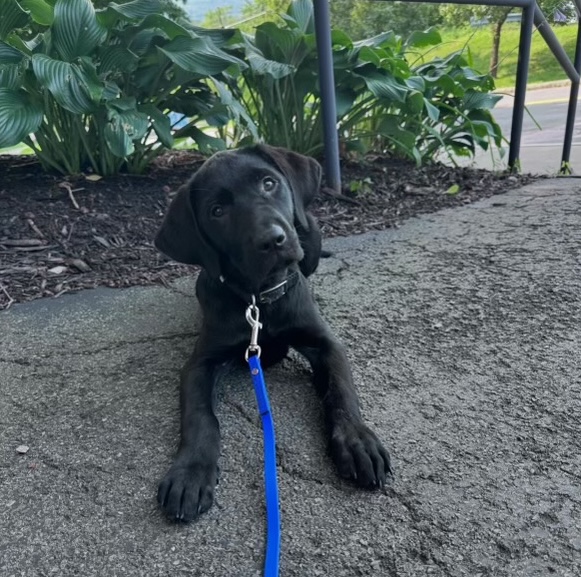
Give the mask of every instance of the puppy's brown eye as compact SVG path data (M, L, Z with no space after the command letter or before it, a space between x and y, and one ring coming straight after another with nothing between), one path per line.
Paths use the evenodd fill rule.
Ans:
M214 205L211 209L211 215L216 218L223 216L224 212L224 210L222 206L218 205Z
M265 177L262 181L262 187L265 192L271 192L276 188L277 182L277 181L270 177Z

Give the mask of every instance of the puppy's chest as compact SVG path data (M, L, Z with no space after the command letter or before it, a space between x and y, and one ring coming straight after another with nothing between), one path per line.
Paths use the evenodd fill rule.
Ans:
M258 342L261 346L266 347L276 343L277 344L282 343L286 340L285 335L282 331L278 331L268 330L263 324L263 328L259 331Z
M250 343L253 331L251 326L246 317L246 309L242 307L216 307L215 303L212 307L204 311L204 322L207 326L207 333L211 338L212 342L220 347L231 348L238 351L242 348L246 348ZM259 321L261 325L258 331L258 344L262 347L267 347L271 345L280 346L289 341L296 324L297 314L291 302L282 302L278 303L259 305Z
M273 344L277 346L284 343L289 340L289 336L293 329L294 325L294 316L285 309L278 309L271 306L263 306L260 310L260 319L261 326L258 332L258 343L264 347ZM249 340L252 332L250 325L246 323L245 330Z
M263 326L264 333L276 337L281 333L295 326L299 317L299 311L296 305L295 299L290 299L285 295L280 301L270 304L260 306L260 320Z

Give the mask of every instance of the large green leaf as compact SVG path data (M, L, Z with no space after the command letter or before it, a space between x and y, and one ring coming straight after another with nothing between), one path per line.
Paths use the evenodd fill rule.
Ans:
M157 108L155 105L149 103L139 106L139 110L149 116L154 130L160 141L165 147L170 148L173 146L173 137L171 131L171 123L169 117Z
M0 64L0 88L13 89L19 89L22 85L23 73L24 71L22 66L18 64L12 64L4 65Z
M392 31L388 31L380 34L373 37L361 40L354 43L353 46L355 48L360 48L364 46L377 47L384 46L389 46L393 48L397 47L399 41L397 36Z
M424 106L428 115L428 116L433 122L437 122L438 121L440 116L440 112L439 109L426 98L424 98Z
M393 115L386 115L382 120L378 128L378 132L393 142L401 151L413 157L413 149L415 146L416 138L416 134L400 126L401 119Z
M209 154L226 148L225 142L220 138L212 136L202 131L194 125L189 126L179 131L179 137L191 137L196 143L200 151L205 154Z
M408 93L406 101L407 110L412 114L417 114L423 111L424 107L424 98L421 92L413 90Z
M44 26L50 26L54 19L54 7L43 0L20 0L20 4L30 15L35 22Z
M142 56L147 53L155 39L160 37L156 31L147 29L143 29L135 34L133 30L129 30L124 37L125 38L127 47L133 52L139 56Z
M245 68L245 64L240 60L214 47L205 39L179 36L164 46L158 46L159 50L178 66L183 69L203 76L214 75L223 71L234 63Z
M21 87L23 74L27 66L26 55L15 48L0 40L0 88L16 89Z
M136 98L132 97L124 97L117 99L113 102L109 103L109 108L115 110L119 112L131 112L136 111L136 107L137 103Z
M27 40L25 40L15 32L7 36L6 43L19 50L24 54L31 56L33 51L37 49L45 41L46 37L50 35L49 31L44 33L40 33L33 37Z
M160 30L171 40L179 36L190 36L190 32L184 27L172 20L160 14L156 14L152 15L148 15L141 24L139 28L148 29Z
M333 46L337 47L341 47L351 49L353 48L353 43L351 39L347 34L340 30L336 29L331 30L331 41Z
M181 114L189 118L195 118L206 117L216 100L214 93L210 93L212 100L207 99L207 94L195 91L181 92L170 95L164 104L167 109L178 114Z
M299 65L311 50L304 41L303 36L295 31L280 28L270 21L257 27L254 41L257 47L266 58L294 65Z
M17 64L21 62L25 56L25 54L19 50L8 44L0 40L0 63L5 65L10 64Z
M159 0L136 0L131 2L121 3L122 4L111 2L105 7L96 11L97 21L108 29L113 29L120 20L129 21L136 21L141 20L147 16L161 13L163 8Z
M490 136L491 138L495 136L494 128L492 124L488 122L476 121L472 121L470 125L471 132L481 139L486 139Z
M135 73L135 84L139 89L141 94L148 97L153 95L159 82L160 78L164 77L163 71L167 68L169 64L165 58L166 62L161 61L161 58L158 58L158 62L155 65L138 67Z
M468 119L472 124L477 123L485 123L488 133L497 145L501 147L503 140L502 129L494 119L491 112L489 110L481 109L470 111L467 115Z
M112 101L107 105L107 112L108 120L104 132L107 145L114 155L122 158L130 155L135 151L134 141L142 138L147 130L149 123L147 114L138 111L135 107L135 99L126 98Z
M105 74L111 72L132 72L137 68L138 62L138 56L125 47L120 45L107 45L99 52L100 62L98 70L100 74Z
M212 81L218 93L221 103L226 106L228 110L238 123L241 118L255 140L259 139L257 128L253 120L241 103L236 99L224 83L223 83L214 79Z
M420 76L411 76L405 80L406 85L410 88L423 92L425 91L425 83L424 79Z
M335 93L336 107L337 117L341 118L351 111L357 96L356 92L347 87L337 86Z
M163 9L163 4L158 0L136 0L120 4L113 2L108 4L107 9L113 11L127 19L131 20L144 18L149 15L162 13Z
M416 31L412 32L405 42L406 47L422 48L441 44L442 40L440 33L433 27L423 31Z
M217 29L209 29L196 26L190 26L190 29L196 36L207 37L218 47L222 47L231 41L235 42L236 40L240 41L242 40L242 36L239 30L234 28L228 29L223 28Z
M468 90L463 99L464 106L467 110L482 109L492 109L501 98L502 100L502 95L484 93L471 90Z
M92 3L88 0L57 0L54 11L54 20L52 26L52 40L54 46L63 60L70 62L81 56L87 55L97 46L104 41L107 35L107 31L98 21Z
M387 73L383 74L376 72L369 73L361 74L368 88L374 96L380 99L385 99L390 101L401 102L405 101L406 95L409 90L404 86L397 82L395 78Z
M279 79L289 75L295 71L295 67L289 64L265 58L261 52L253 47L249 41L246 45L246 59L250 66L251 71L255 74L260 75L268 75L275 79Z
M137 1L124 4L111 3L106 9L97 11L97 20L108 29L113 29L119 20L130 22L140 30L148 30L150 33L156 31L163 31L168 38L172 39L180 35L190 36L190 30L171 19L163 15L163 7L158 0L135 0ZM130 34L135 34L135 27L129 28Z
M29 20L28 14L24 11L16 0L0 0L0 40L4 40L13 30L26 26L28 24Z
M89 87L95 81L75 64L52 59L42 54L35 54L32 58L33 71L39 82L49 90L57 102L64 108L75 114L91 113L94 109L95 105L90 95L96 93L96 87Z
M13 90L0 88L0 148L13 146L19 143L31 133L36 131L42 122L43 116L43 112L42 108L38 103L34 102L26 92L22 90Z
M118 85L113 82L109 81L104 81L104 87L103 91L102 98L105 102L116 99L120 96L121 91Z
M432 87L436 92L440 92L445 95L451 95L457 97L463 96L465 92L464 88L449 75L445 74L434 80L426 78L429 82L432 82Z
M381 65L381 57L379 51L370 47L365 46L355 52L350 53L357 56L358 63L370 63L374 64L378 69Z
M292 20L292 21L302 33L314 33L314 13L312 0L295 0L289 5L288 14Z
M83 75L80 78L87 90L92 101L96 103L100 102L104 91L104 86L101 79L98 74L92 58L85 56L78 58L79 64L79 68Z

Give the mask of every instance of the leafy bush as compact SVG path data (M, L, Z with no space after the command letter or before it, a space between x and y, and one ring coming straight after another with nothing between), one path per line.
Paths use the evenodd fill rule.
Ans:
M355 43L341 30L332 30L338 129L345 148L379 151L412 158L419 163L433 158L441 151L457 155L473 155L477 146L487 149L491 143L501 147L503 135L489 111L500 97L488 93L494 88L492 77L476 73L462 54L458 53L426 63L410 63L418 48L439 44L442 39L434 29L414 33L404 41L390 32ZM247 61L248 66L239 78L230 78L229 85L255 122L261 137L271 144L289 147L307 154L322 153L321 106L313 22L313 9L311 0L293 0L282 26L271 22L258 26L253 36L245 35L235 54ZM244 140L239 127L234 140Z
M236 104L220 85L208 79L228 69L232 73L245 67L244 63L222 49L236 32L197 29L184 22L171 20L163 15L163 4L158 0L137 0L122 4L111 3L105 8L95 11L90 0L0 0L0 147L11 146L23 141L33 149L43 165L64 173L76 173L88 167L103 175L115 173L123 168L137 172L166 147L171 147L175 137L191 136L202 150L225 146L222 142L203 133L199 127L201 123L218 126L227 122L230 112L223 102L228 100L235 111ZM187 117L186 125L176 131L168 117L170 111L178 113L178 119Z
M319 151L321 143L321 110L317 87L318 67L313 26L311 1L294 2L290 5L287 20L287 26L281 27L272 22L267 22L257 26L254 37L243 33L243 40L234 53L249 65L239 77L230 78L229 87L254 121L260 137L270 144L281 146L308 154ZM235 128L234 141L240 141L245 134L244 127L238 124Z

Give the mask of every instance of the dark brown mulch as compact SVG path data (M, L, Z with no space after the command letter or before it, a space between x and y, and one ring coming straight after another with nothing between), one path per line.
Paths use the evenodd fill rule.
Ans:
M68 292L99 286L124 287L139 285L164 284L187 273L189 267L168 261L153 248L152 240L173 191L204 161L201 156L190 153L168 153L144 176L121 176L93 181L84 177L68 178L44 174L33 158L0 156L0 311L14 304L42 297L56 297ZM448 207L458 206L514 188L533 180L531 175L510 176L494 174L488 171L437 165L418 168L408 163L380 157L369 157L364 162L347 161L343 168L344 198L334 198L323 191L315 202L312 210L318 219L325 236L349 235L396 226L406 218Z

